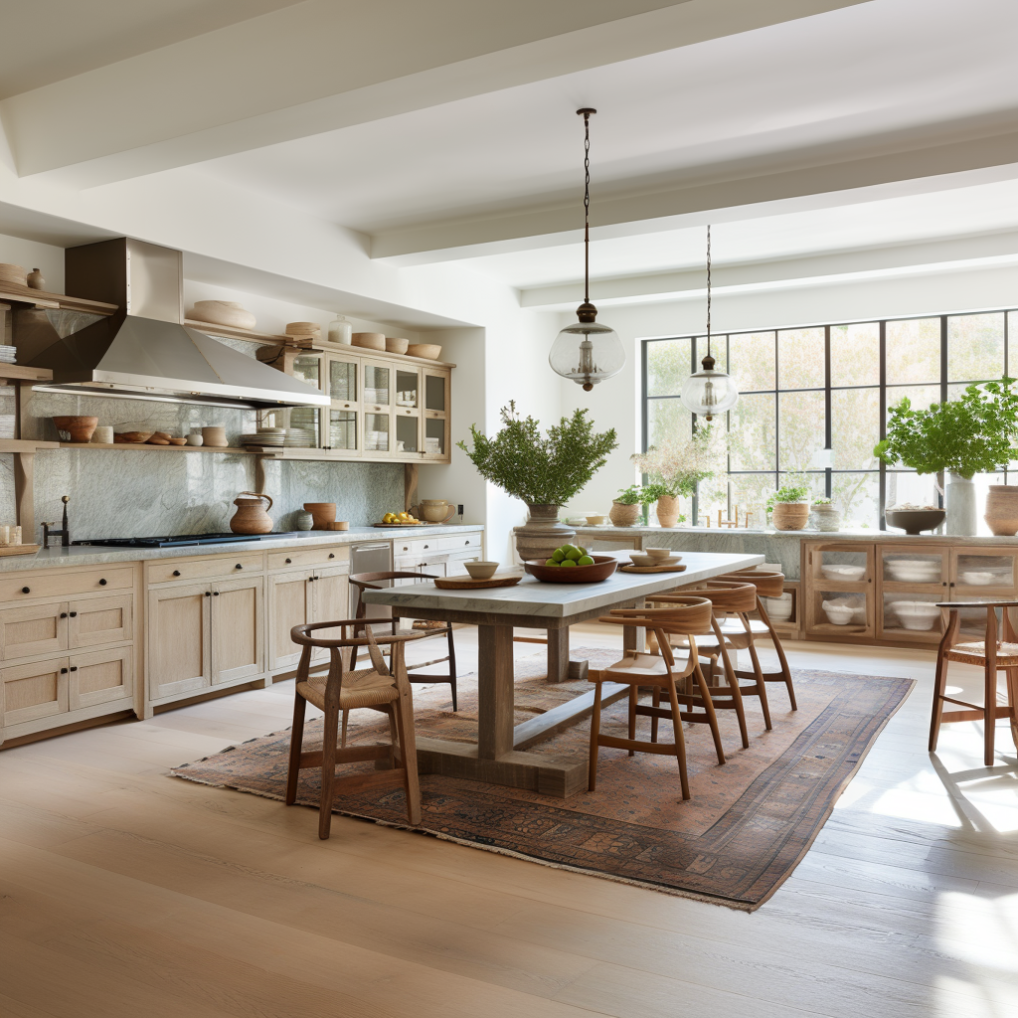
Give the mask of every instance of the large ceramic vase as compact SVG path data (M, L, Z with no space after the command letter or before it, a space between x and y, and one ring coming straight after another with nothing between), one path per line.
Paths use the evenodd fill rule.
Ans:
M559 505L529 505L529 517L526 524L514 528L517 551L522 560L547 559L555 549L563 545L573 543L576 536L576 531L558 521Z
M625 504L613 501L612 507L609 514L609 519L613 526L620 527L631 527L635 526L640 518L642 506L638 503L634 504Z
M1018 532L1018 486L1006 485L990 485L988 494L984 519L994 536L1015 536Z
M239 508L230 521L230 528L233 533L244 535L255 535L272 533L273 521L267 510L272 507L273 501L270 496L262 493L246 492L241 492L239 497L232 503ZM242 496L253 496L248 499Z
M946 524L945 533L951 536L973 536L977 533L978 519L975 484L971 478L966 478L954 473L949 473L945 491Z
M806 528L810 515L810 507L809 503L776 502L773 506L772 513L772 524L775 530L788 531L802 530Z
M671 528L676 526L680 515L680 506L678 497L664 495L658 498L656 505L656 515L660 526L664 528Z

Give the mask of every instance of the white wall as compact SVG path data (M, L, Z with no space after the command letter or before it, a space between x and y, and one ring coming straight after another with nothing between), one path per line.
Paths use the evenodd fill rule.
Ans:
M924 274L738 294L714 293L711 329L722 333L883 318L984 310L1018 305L1018 268L1008 267ZM627 360L624 372L587 393L573 383L561 382L563 414L577 407L589 407L598 430L615 426L621 444L607 464L571 503L570 512L607 512L618 489L639 480L629 456L640 448L640 339L698 333L705 329L705 302L701 299L602 307L598 319L616 329L626 349ZM573 314L561 314L560 322L573 321Z
M64 276L64 248L8 235L0 234L0 262L20 265L29 271L38 267L44 276L46 289L52 292L62 293Z

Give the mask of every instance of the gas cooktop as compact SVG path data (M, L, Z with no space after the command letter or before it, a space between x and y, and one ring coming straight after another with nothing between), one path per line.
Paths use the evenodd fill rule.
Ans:
M120 548L153 548L246 542L272 538L285 538L321 536L321 532L299 531L254 535L244 535L233 533L220 533L155 537L110 538L106 539L76 540L71 543L77 546L96 546Z

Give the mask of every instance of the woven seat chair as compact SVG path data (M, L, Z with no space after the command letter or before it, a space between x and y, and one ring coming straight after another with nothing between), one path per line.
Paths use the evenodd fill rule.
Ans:
M1009 718L1013 743L1018 749L1018 638L1015 631L1018 626L1018 601L943 602L936 605L949 612L948 623L939 647L936 666L929 748L931 753L936 750L941 723L980 720L984 721L984 764L991 767L994 757L995 723L998 718ZM948 662L953 662L981 666L984 671L984 693L982 707L946 695ZM962 609L986 608L986 626L983 640L959 643L960 611ZM997 704L997 673L1000 669L1007 672L1007 704ZM996 613L998 607L1002 612L1002 639L998 640L998 627ZM965 710L944 710L944 703L953 704Z
M713 633L702 637L697 643L699 654L711 660L707 678L715 709L730 709L736 711L743 748L748 748L749 740L743 700L747 696L759 696L766 730L772 729L765 683L749 624L748 613L756 609L757 597L755 584L745 581L711 580L701 586L683 588L680 595L671 594L655 595L647 600L655 605L673 603L676 597L689 596L704 597L711 601L717 625ZM737 648L730 637L737 634L747 647L753 666L750 682L742 682L729 657L729 652ZM722 627L723 618L734 621L738 630L729 625L729 636ZM684 647L681 638L671 640L674 647Z
M698 635L716 630L711 605L705 597L689 596L675 599L668 607L659 609L616 609L598 621L610 624L645 628L657 635L659 654L627 651L622 659L591 678L596 687L591 724L588 790L595 791L599 746L627 749L630 756L642 752L676 756L683 799L690 799L682 721L706 723L710 727L719 764L726 762L720 733L708 686L700 667L696 640ZM628 739L601 734L602 685L605 680L629 685ZM699 690L696 702L706 708L702 714L681 710L681 705L690 706L695 698L679 689L679 683L694 680ZM678 667L668 639L672 635L682 636L688 643L687 660ZM674 743L657 743L657 725L660 718L671 719L674 733ZM639 715L652 717L652 740L636 740L636 720ZM638 696L640 686L651 686L654 692L654 706L639 703ZM659 706L662 692L669 702L667 707Z
M303 648L296 674L294 711L285 802L288 806L295 802L300 769L318 767L322 769L319 826L319 839L329 838L334 797L345 789L354 790L392 783L394 772L402 774L410 824L420 823L420 799L411 694L402 651L407 641L420 638L416 633L375 637L368 627L360 637L346 635L364 625L359 619L298 625L291 630L292 640ZM389 717L390 742L386 744L337 748L340 711L369 707L384 713ZM325 713L322 751L302 752L305 709L308 701ZM336 764L378 759L388 759L393 769L336 779ZM357 648L367 648L373 667L355 671L350 663ZM311 666L312 648L328 648L330 655L327 674L318 674L326 665ZM341 628L341 639L327 639L311 636L313 630ZM382 656L379 645L391 648L389 665Z

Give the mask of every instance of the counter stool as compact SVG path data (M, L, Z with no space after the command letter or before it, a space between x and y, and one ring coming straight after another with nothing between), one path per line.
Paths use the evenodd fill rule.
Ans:
M749 636L745 635L737 619L727 618L721 624L721 630L736 649L748 649L753 638L760 637L772 642L779 661L779 672L761 672L764 682L781 682L785 684L792 711L797 710L794 688L791 672L783 647L766 610L762 598L777 598L784 593L784 574L780 572L767 572L755 567L740 572L719 576L718 580L729 582L751 582L756 588L756 609L759 619L744 619L743 624L749 626ZM756 678L754 673L736 670L736 676L746 679Z
M941 723L975 720L984 720L984 765L993 766L995 722L998 718L1009 718L1012 738L1018 749L1018 639L1015 634L1018 617L1018 601L1005 601L942 602L936 606L949 611L949 621L938 649L929 746L930 753L936 750ZM984 693L981 707L945 695L948 665L950 661L981 666L984 671ZM984 640L956 644L960 628L960 612L962 608L985 608L987 614ZM997 704L997 673L1000 669L1006 671L1008 697L1005 705ZM1002 609L1003 627L1003 640L998 640L996 608ZM967 709L944 711L944 703L954 704Z
M412 701L404 663L404 642L420 638L416 633L376 637L366 628L362 637L347 637L348 630L364 625L355 619L295 626L291 631L292 640L302 647L297 674L285 804L294 804L300 768L321 767L319 839L329 839L334 797L345 788L354 790L392 782L393 770L402 773L410 824L420 824L420 799ZM338 749L339 711L369 707L387 714L389 719L390 743ZM302 743L306 702L310 702L324 712L323 750L304 753ZM337 763L389 759L394 769L339 779L334 775ZM327 648L331 654L327 675L312 675L311 656L313 648ZM354 671L351 662L352 654L362 646L367 648L373 667ZM313 630L342 627L340 639L314 638ZM390 665L383 658L378 644L390 646Z
M427 675L416 672L407 674L410 683L450 683L453 711L457 712L457 675L456 656L452 624L444 621L436 624L429 624L427 628L412 630L422 638L445 636L447 643L447 655L416 665L418 669L449 661L448 674ZM382 583L398 579L411 579L417 581L436 579L434 575L405 571L387 571L353 574L349 576L349 581L358 591L357 620L365 620L367 606L362 598L365 589L384 589ZM389 625L393 634L399 633L398 620L379 618L366 621L372 626ZM356 664L356 651L352 659Z
M616 609L598 621L610 624L645 628L655 633L660 653L651 654L628 650L620 661L595 674L595 694L591 723L588 789L595 791L599 746L627 749L631 757L636 751L677 757L683 800L690 798L682 721L706 723L710 726L719 764L726 762L709 688L700 668L696 637L717 630L710 601L702 596L675 597L666 609ZM600 734L602 684L605 680L629 685L628 739ZM686 660L678 669L668 637L681 636L687 643L688 655ZM652 738L649 742L636 739L636 716L650 716L652 720ZM657 743L657 725L660 718L671 719L675 743ZM654 704L650 707L637 701L640 686L653 686ZM679 690L678 683L695 679L700 694L695 697ZM695 702L706 709L702 715L680 710L680 705L690 706ZM663 709L659 704L662 691L670 704Z

